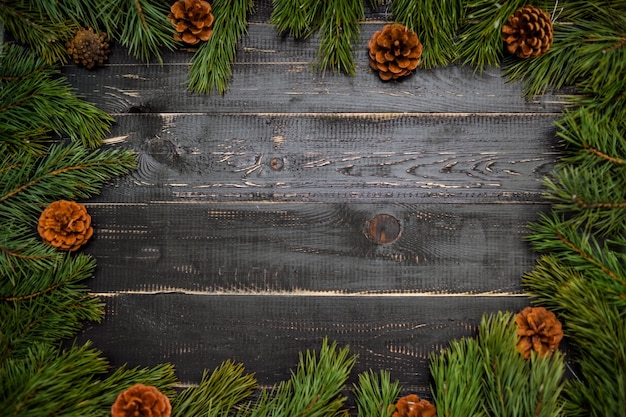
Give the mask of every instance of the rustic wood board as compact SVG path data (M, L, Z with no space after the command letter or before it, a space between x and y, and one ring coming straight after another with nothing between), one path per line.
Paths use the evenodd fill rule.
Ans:
M521 276L532 268L536 257L523 239L529 224L550 207L542 198L541 179L551 171L558 153L553 123L560 115L562 100L553 94L527 100L518 84L507 83L497 68L480 73L459 65L420 71L402 82L383 83L367 67L366 41L383 21L364 21L355 77L310 71L317 49L317 37L302 42L281 38L268 23L270 2L259 2L247 35L240 44L231 85L225 96L193 94L184 90L193 50L167 52L164 65L138 63L118 46L105 67L90 72L68 64L62 71L82 96L116 117L106 145L137 151L138 170L109 184L101 195L87 202L97 233L85 249L98 260L97 274L87 284L107 304L105 322L87 327L78 339L93 340L115 366L127 363L131 366L173 362L183 384L198 383L204 368L213 368L226 358L242 361L264 386L287 379L302 350L319 348L323 336L351 346L359 356L355 372L385 368L409 390L429 397L428 354L445 346L451 339L472 335L482 313L520 309L528 303L521 290ZM388 214L399 220L400 236L391 243L379 244L367 234L369 222L378 214Z

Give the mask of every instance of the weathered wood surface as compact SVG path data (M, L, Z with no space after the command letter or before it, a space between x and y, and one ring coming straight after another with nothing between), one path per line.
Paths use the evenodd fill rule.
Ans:
M116 118L106 145L134 149L140 162L136 172L114 181L88 204L97 233L86 249L99 261L96 276L88 284L107 303L104 323L88 327L79 338L92 340L115 365L151 365L165 361L174 363L183 383L198 383L203 368L213 368L228 357L241 361L266 386L287 378L301 350L318 348L324 336L352 347L359 357L354 373L370 369L387 369L407 390L428 395L428 354L446 345L450 339L471 335L483 312L518 310L527 304L520 285L522 275L533 267L535 256L523 239L527 225L549 207L541 196L541 179L551 170L557 156L553 124L562 108L558 95L548 95L530 100L523 99L520 85L507 83L496 68L479 75L461 65L419 72L403 82L383 83L367 68L366 41L384 22L364 22L356 77L313 73L309 67L317 50L316 38L298 42L278 36L267 20L269 5L261 1L246 38L241 41L229 90L224 96L195 94L184 91L192 51L166 53L164 66L139 64L117 47L106 66L91 72L68 64L62 71L84 97ZM367 232L372 217L382 213L396 217L401 227L396 241L379 244Z

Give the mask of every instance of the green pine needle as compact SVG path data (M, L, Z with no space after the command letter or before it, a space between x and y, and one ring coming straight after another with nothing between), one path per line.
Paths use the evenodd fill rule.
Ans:
M59 77L59 70L48 65L40 58L22 47L10 44L3 46L0 55L0 137L0 150L2 154L24 152L42 152L42 141L46 139L46 132L53 132L60 136L69 136L71 140L90 147L98 146L108 130L114 118L78 97L65 78ZM34 138L28 138L29 133Z
M53 64L59 62L66 63L68 56L66 50L65 42L72 37L78 27L75 23L68 20L64 20L60 17L56 20L51 20L43 13L26 2L17 0L4 0L0 6L0 20L5 30L11 33L16 40L29 45L32 50L48 64Z
M502 2L495 0L475 0L465 2L465 22L460 31L458 47L459 57L462 63L473 66L477 72L481 73L487 66L499 66L503 55L502 27L506 22L509 16L526 4L526 0L517 0Z
M430 357L430 371L434 382L433 393L438 415L449 417L463 417L467 416L482 417L487 415L484 409L484 395L482 384L485 370L482 356L477 340L464 338L457 341L452 341L449 347L436 354L432 353Z
M455 0L426 2L419 0L396 0L391 3L392 11L395 16L395 21L404 25L410 30L416 32L424 47L420 66L426 69L449 64L457 60L458 52L457 35L461 24L465 19L465 8L462 0Z
M371 370L360 374L358 384L354 384L354 392L357 409L357 415L360 417L390 417L394 411L394 404L400 393L400 388L398 380L391 383L390 374L382 369L378 374Z
M243 409L239 416L258 417L290 417L294 416L323 417L344 416L346 412L343 408L346 398L341 394L357 357L350 355L347 347L339 349L336 343L329 344L327 339L324 339L319 354L309 351L300 355L299 363L290 380L282 382L269 391L263 391L258 401L250 408Z
M354 76L355 72L353 45L358 42L360 33L360 22L364 17L363 1L359 0L329 0L324 3L323 15L320 28L321 34L320 44L316 60L317 70L323 74L328 70Z
M154 57L162 64L162 48L173 51L177 45L173 37L174 31L172 24L167 19L169 8L166 2L155 0L140 1L136 0L113 0L103 4L101 14L105 26L110 37L118 41L122 46L126 47L131 55L147 63Z
M279 33L288 35L297 39L305 39L318 30L321 24L322 17L323 3L317 0L272 0L273 7L270 22L275 25Z
M203 416L213 416L218 417L227 415L234 410L236 406L251 396L256 386L256 380L252 374L244 374L244 368L242 364L236 364L230 361L226 361L210 373L205 370L199 386L188 388L178 395L173 403L172 417Z
M238 42L247 30L247 14L252 10L253 4L252 0L215 0L212 4L212 11L215 17L212 34L208 41L202 43L194 55L189 72L187 89L193 92L209 94L214 90L223 95L227 90L232 74L232 67L235 60Z
M111 149L89 150L75 144L70 146L54 145L49 148L49 154L39 158L28 155L5 155L0 161L0 213L10 219L25 219L25 216L39 215L44 205L59 199L77 200L98 194L104 182L116 176L124 174L135 166L135 157L133 153Z

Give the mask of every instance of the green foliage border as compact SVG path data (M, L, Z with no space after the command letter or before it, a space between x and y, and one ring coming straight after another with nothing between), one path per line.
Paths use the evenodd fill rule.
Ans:
M533 4L553 12L555 42L547 55L531 60L520 60L504 55L499 30L505 18L527 2L514 0L503 4L492 0L429 2L397 0L389 4L372 0L369 7L390 7L395 20L416 31L425 45L423 68L459 63L471 65L479 72L488 66L502 65L509 81L523 81L525 94L530 96L569 86L576 88L556 129L563 142L563 157L546 182L546 197L553 202L553 211L532 226L528 240L541 257L534 270L522 279L529 296L537 303L553 309L563 319L578 367L561 394L559 386L552 389L559 399L547 414L535 408L535 415L626 416L626 301L625 240L626 214L626 95L626 6L622 0L539 2ZM4 324L1 335L2 357L0 399L9 415L85 415L104 415L116 392L133 382L152 383L171 396L175 377L168 364L151 369L121 369L103 378L109 366L89 345L61 350L56 342L72 334L82 320L99 320L102 306L78 282L93 272L94 261L81 255L61 257L33 240L24 225L17 222L9 227L2 243L2 299ZM44 69L42 82L50 98L61 93L68 98L62 106L83 105L67 85L56 85L53 64L65 61L62 44L78 23L104 28L137 58L160 60L161 47L175 50L162 1L117 0L104 9L98 0L32 1L29 8L24 1L14 0L1 2L0 20L16 38L29 44L36 54L22 63ZM51 148L49 154L36 147L17 163L10 155L2 162L2 211L26 222L44 202L69 194L58 190L63 182L75 180L92 188L71 197L89 197L109 178L127 172L132 165L132 154L116 155L127 163L104 163L111 155L77 145ZM274 388L259 403L269 407L238 406L241 413L280 415L276 410L315 415L310 407L319 405L318 415L339 415L343 398L337 392L353 361L346 351L324 341L319 358L309 351L291 380ZM321 30L317 70L354 74L353 48L363 14L363 4L348 0L327 0L321 8L313 0L303 0L301 13L280 15L290 1L275 0L272 21L279 30L300 38ZM198 49L190 70L190 91L226 93L239 40L245 34L247 14L253 9L252 0L214 1L218 36ZM239 365L228 362L204 376L201 385L175 397L175 415L224 412L245 399L255 385ZM491 354L511 365L513 358L499 357L479 335L505 337L510 317L485 318L477 339L459 341L431 358L432 375L459 378L459 368L471 373L486 371L474 365ZM397 395L397 388L384 373L359 376L359 415L385 415L389 409L381 405ZM27 319L46 303L61 301L63 292L70 304L60 304L55 312L72 316L64 331L56 315L48 313L35 342L27 346L8 336L16 328L24 334L38 335ZM56 124L41 122L26 126L14 126L7 137L22 139L33 137L44 143L48 132L72 136L57 119ZM77 141L86 120L98 119L100 132L88 132L87 146L95 146L110 119L87 105L78 119L66 121L75 127ZM477 392L464 390L469 402L445 405L446 397L434 386L434 395L444 415L460 415L476 402ZM197 406L218 383L233 382L219 409ZM304 394L323 375L334 381L324 406L318 403L319 389L307 400ZM497 396L486 410L495 415L526 415L537 395L510 409L497 410ZM520 371L532 386L537 375L559 375L549 365L532 365L539 373ZM3 89L21 76L25 86L37 71L33 70L20 74L3 72ZM2 107L5 120L29 120L28 114L10 114ZM71 376L71 387L57 382L61 371ZM497 393L496 373L483 380ZM28 275L39 277L38 290L28 286ZM221 62L214 72L204 65ZM30 115L45 120L41 109ZM543 394L546 384L535 385ZM13 152L21 145L16 139Z

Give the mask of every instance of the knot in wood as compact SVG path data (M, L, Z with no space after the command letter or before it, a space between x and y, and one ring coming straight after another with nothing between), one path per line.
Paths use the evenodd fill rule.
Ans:
M394 242L400 236L401 226L400 221L394 217L388 214L378 214L368 221L366 228L366 233L369 239L380 244L386 244Z

